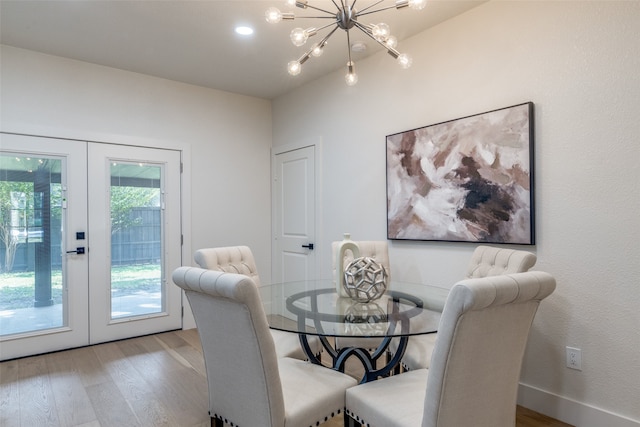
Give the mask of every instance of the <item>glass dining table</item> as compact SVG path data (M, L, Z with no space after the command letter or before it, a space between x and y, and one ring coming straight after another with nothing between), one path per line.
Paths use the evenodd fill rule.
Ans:
M358 302L348 297L340 297L332 280L311 280L261 285L259 289L270 328L298 334L302 348L311 363L322 364L319 356L312 351L308 341L308 336L318 336L326 353L331 359L331 368L344 372L347 359L354 357L360 361L364 368L363 383L388 375L399 365L409 340L412 336L436 333L442 311L449 289L426 285L391 281L382 297L369 302ZM377 338L375 349L354 346L335 347L336 338ZM398 340L393 353L385 358L392 340ZM357 342L368 343L364 340Z

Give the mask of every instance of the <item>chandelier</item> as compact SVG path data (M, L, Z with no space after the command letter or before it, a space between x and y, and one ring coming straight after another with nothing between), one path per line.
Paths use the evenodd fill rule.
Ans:
M330 23L318 28L310 27L305 29L301 28L294 28L289 35L294 46L303 46L309 38L314 36L320 31L331 27L329 32L298 59L289 62L287 67L289 74L295 76L301 72L302 66L311 56L317 57L321 55L328 39L339 29L346 31L348 52L347 73L345 77L346 83L351 86L356 84L358 80L351 54L350 30L355 27L386 49L387 53L397 60L400 66L405 69L411 67L412 59L409 55L396 51L397 39L390 32L390 27L386 23L370 24L362 24L358 18L392 8L400 9L408 7L421 11L425 6L426 0L396 0L394 5L373 9L386 0L379 0L361 10L355 8L356 0L331 0L337 11L325 10L308 4L308 0L287 0L286 5L306 9L313 9L325 14L321 16L301 16L297 18L310 18L331 19ZM270 7L265 14L266 21L274 24L284 20L293 20L297 17L292 12L282 12L274 7Z

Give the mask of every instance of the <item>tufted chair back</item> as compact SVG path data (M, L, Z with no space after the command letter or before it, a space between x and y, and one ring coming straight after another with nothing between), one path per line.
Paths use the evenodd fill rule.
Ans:
M248 246L231 246L227 247L206 248L197 250L194 255L195 261L201 268L245 275L250 277L259 287L261 284L254 257L251 250Z
M499 248L481 245L477 247L472 255L465 278L476 278L515 273L528 271L536 262L537 259L535 254L525 251Z

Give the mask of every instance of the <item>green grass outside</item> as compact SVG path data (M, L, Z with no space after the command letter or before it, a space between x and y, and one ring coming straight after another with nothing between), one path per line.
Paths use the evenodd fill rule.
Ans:
M124 296L142 292L159 292L161 287L160 265L156 264L117 266L112 268L112 296ZM33 307L35 291L35 277L34 272L13 272L9 273L0 273L0 311L14 309ZM62 270L53 270L51 276L52 298L55 304L62 303Z

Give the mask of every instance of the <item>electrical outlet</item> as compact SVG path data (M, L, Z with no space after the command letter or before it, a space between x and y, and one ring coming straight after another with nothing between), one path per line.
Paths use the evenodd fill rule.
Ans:
M570 347L566 346L566 366L571 369L580 370L581 372L581 349L577 348Z

